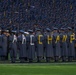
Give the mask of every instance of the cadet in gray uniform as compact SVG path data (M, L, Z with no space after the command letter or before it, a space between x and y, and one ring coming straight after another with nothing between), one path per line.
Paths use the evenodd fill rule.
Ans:
M9 44L10 52L11 62L14 63L15 63L17 56L17 38L16 34L17 32L16 31L12 31L10 37L9 36L10 46Z
M26 43L26 36L24 35L24 31L22 30L20 30L20 33L18 37L18 43L19 55L20 62L23 63L27 60L27 56Z
M55 62L56 62L60 59L59 58L61 55L60 42L60 36L57 30L59 29L55 28L54 27L53 36L53 45L54 57Z
M44 56L43 57L44 53L43 55L44 50L43 52L44 48L43 50L43 44L44 38L40 30L41 29L37 29L37 31L35 35L36 39L36 48L37 58L37 62L41 62L41 60L42 60Z
M46 28L46 34L44 35L45 47L45 53L46 57L45 55L46 59L46 62L50 62L50 60L54 57L53 52L53 43L52 45L53 36L50 29L48 28Z
M9 46L9 42L10 30L8 30L7 35L7 51L6 60L8 60L9 56L9 51L10 53Z
M60 39L61 51L61 57L63 62L67 61L66 60L67 54L67 49L68 51L67 46L67 34L65 33L65 29L63 28L61 28L60 33Z
M33 62L33 61L35 58L35 40L36 42L35 37L33 33L33 30L28 30L29 34L27 37L28 43L28 56L29 62Z
M75 30L75 61L76 59L76 28Z
M2 54L1 52L2 60L6 60L7 52L7 34L8 30L3 30L2 39L2 52L1 50Z
M74 45L75 39L75 35L72 31L72 28L70 27L68 27L68 34L67 32L68 38L68 61L72 61L74 59L75 55L75 50Z
M0 59L1 61L2 51L2 33L1 35L2 31L0 28Z

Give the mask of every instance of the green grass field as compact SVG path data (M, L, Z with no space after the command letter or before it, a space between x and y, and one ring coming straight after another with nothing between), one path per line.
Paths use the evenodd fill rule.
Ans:
M24 64L0 64L0 75L76 75L76 63L26 63Z

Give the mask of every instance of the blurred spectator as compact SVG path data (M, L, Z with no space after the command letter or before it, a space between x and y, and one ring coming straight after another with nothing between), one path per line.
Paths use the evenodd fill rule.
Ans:
M68 1L64 0L0 0L0 26L3 28L7 28L5 29L10 28L15 29L19 28L20 29L24 29L26 30L30 28L33 29L35 28L35 24L37 24L39 28L43 29L47 27L50 27L51 28L55 26L59 28L62 27L66 27L71 26L71 27L75 25L76 23L76 11L75 7L76 5L76 1L74 0L66 0Z

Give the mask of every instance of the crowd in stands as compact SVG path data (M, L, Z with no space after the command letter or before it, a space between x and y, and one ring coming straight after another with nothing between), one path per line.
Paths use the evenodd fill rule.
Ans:
M31 29L35 29L33 28L38 27L42 29L43 29L47 27L51 28L56 26L56 27L60 28L63 27L69 27L67 26L75 27L76 23L76 0L0 0L0 27L4 29L22 29L26 30L30 28Z

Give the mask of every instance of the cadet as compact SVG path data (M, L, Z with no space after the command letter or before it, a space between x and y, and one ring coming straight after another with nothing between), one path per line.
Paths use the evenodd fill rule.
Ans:
M10 30L8 30L7 35L7 51L6 60L8 60L10 50L9 49L9 42Z
M53 36L50 29L48 28L46 28L46 35L44 35L45 44L45 48L46 60L47 62L51 62L50 61L53 57L53 45L52 44Z
M7 30L3 30L2 39L2 49L1 53L2 51L1 56L2 60L6 60L7 52L7 45L8 47L7 42L7 32L10 32Z
M28 56L29 62L33 62L33 61L35 58L35 37L33 33L33 30L28 30L29 34L27 37L28 43Z
M75 55L75 50L74 45L75 39L75 35L72 31L72 28L70 27L68 27L68 61L72 61L74 59Z
M76 28L75 30L75 61L76 59Z
M61 57L63 62L66 61L67 53L67 49L68 51L67 46L67 34L65 32L65 28L61 28L60 33L60 43L61 47L60 45L61 49Z
M36 40L36 48L37 58L37 62L41 62L41 60L42 60L44 56L42 55L44 55L43 52L43 44L44 38L42 34L40 29L37 29L36 36L35 34Z
M20 30L20 33L18 37L18 43L19 55L20 62L23 63L27 60L27 56L26 43L26 36L24 35L24 31L22 30Z
M10 37L9 36L10 46L9 44L10 52L11 62L14 63L15 63L17 56L17 38L16 34L17 32L13 30L12 31Z
M0 58L1 58L2 54L2 33L1 35L2 31L0 28ZM0 59L0 60L1 60L1 59Z
M54 55L54 59L56 63L59 59L61 55L60 44L60 36L58 32L58 29L56 28L54 28L53 35L53 45Z

